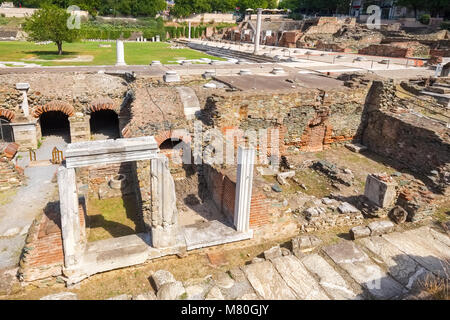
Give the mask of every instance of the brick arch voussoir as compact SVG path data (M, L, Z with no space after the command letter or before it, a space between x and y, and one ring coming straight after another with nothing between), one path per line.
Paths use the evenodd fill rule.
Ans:
M155 136L155 139L158 145L158 147L165 141L172 138L176 138L184 142L185 143L190 143L191 141L191 137L187 131L179 129L175 129L175 130L162 131Z
M120 111L120 106L117 104L112 100L108 98L104 98L106 99L99 99L94 101L89 105L88 109L88 113L92 113L98 111L107 110L111 110L115 112L119 115Z
M38 106L33 109L33 113L32 113L35 118L39 118L43 113L48 112L55 111L59 111L65 114L69 117L73 116L75 112L75 110L72 105L66 102L60 101L52 101L43 106Z
M14 119L15 115L14 111L9 110L5 109L0 109L0 117L4 117L5 118L9 121L12 121Z

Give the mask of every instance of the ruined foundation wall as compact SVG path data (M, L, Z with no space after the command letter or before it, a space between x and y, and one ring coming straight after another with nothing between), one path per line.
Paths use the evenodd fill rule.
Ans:
M417 42L396 42L396 43L373 45L371 45L358 51L359 54L390 57L406 58L421 57L427 57L430 53L430 48Z
M414 172L418 173L428 185L441 192L448 191L450 183L450 130L442 123L419 115L400 108L401 103L395 96L395 87L391 84L378 82L374 84L377 96L371 97L374 103L368 111L362 142L371 150L381 155L395 160Z
M287 148L295 148L302 151L313 151L322 150L324 146L351 140L358 134L364 103L368 88L364 86L350 88L345 87L331 89L326 92L312 89L293 92L274 93L266 92L239 92L214 95L209 99L206 111L210 116L211 121L215 127L222 130L238 128L244 130L253 130L277 128L280 132L280 149L282 153ZM268 142L270 147L270 138Z

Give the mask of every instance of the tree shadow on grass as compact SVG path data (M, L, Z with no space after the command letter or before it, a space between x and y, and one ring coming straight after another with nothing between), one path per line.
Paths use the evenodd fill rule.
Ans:
M81 54L80 52L72 51L65 51L60 55L58 55L58 51L56 50L48 50L46 51L24 51L25 54L28 54L36 56L36 58L47 60L51 60L59 58L69 58L76 57Z
M90 229L102 228L114 238L116 238L136 234L136 231L132 228L121 223L113 221L106 220L104 216L100 214L97 215L89 216L89 225Z

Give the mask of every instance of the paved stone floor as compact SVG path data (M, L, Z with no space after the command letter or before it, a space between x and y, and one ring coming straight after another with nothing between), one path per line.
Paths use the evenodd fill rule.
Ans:
M416 229L352 241L343 240L337 243L324 246L317 251L309 254L289 255L278 256L268 260L261 259L243 267L230 270L229 274L216 275L214 282L209 281L209 286L201 283L185 285L188 299L208 298L208 289L215 288L215 297L226 299L275 299L304 300L393 299L403 299L414 298L423 287L423 281L429 277L449 278L450 266L450 237L427 226ZM188 294L193 291L193 286L205 288L203 296L198 291L193 295ZM218 277L227 279L226 283L218 281ZM222 294L217 294L217 288ZM236 292L242 293L236 297Z

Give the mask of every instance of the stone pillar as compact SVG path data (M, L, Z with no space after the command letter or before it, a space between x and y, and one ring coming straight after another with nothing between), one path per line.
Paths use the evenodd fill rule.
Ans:
M188 25L188 29L189 33L188 34L188 38L190 41L191 37L191 21L189 21Z
M395 203L396 197L396 190L397 184L394 179L390 176L385 174L371 174L367 176L365 187L365 191L364 195L373 203L382 208L390 207Z
M30 148L33 149L37 149L37 141L40 136L37 129L37 121L33 120L32 122L14 122L10 123L11 128L12 127L14 135L14 141L19 144L19 151L26 151Z
M16 85L16 89L22 92L23 97L23 101L21 105L21 108L23 113L25 117L28 117L29 115L29 107L27 95L27 91L29 90L30 86L28 83L17 83Z
M258 7L257 12L257 22L255 38L254 49L254 54L257 54L259 50L260 42L261 27L261 23L262 17L261 18L262 13L262 9Z
M70 139L71 143L86 141L90 141L91 136L90 125L90 116L85 114L78 112L73 116L69 117L70 127Z
M116 66L126 66L126 64L124 58L124 45L122 40L117 40L116 43Z
M168 158L163 155L158 155L158 157L151 159L151 191L152 225L151 229L152 233L152 246L155 248L161 248L174 247L177 243L177 237L180 233L180 229L178 223L178 213L176 205L176 197L174 180L170 172Z
M81 227L78 209L78 198L76 186L76 182L75 169L67 169L64 165L58 168L58 180L60 204L61 223L64 257L64 264L66 269L75 269L81 262L83 251L83 244L84 242L81 238Z
M234 224L237 230L241 232L245 232L249 231L250 219L250 210L252 194L252 190L253 174L255 158L255 149L251 148L245 148L239 147L238 156L237 177L235 199L234 220Z

